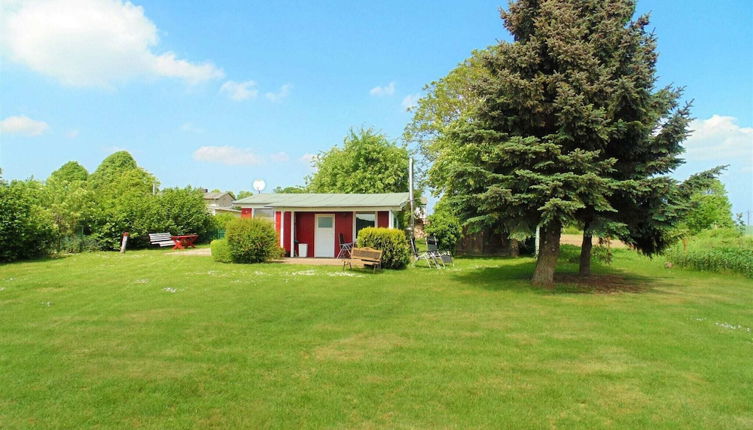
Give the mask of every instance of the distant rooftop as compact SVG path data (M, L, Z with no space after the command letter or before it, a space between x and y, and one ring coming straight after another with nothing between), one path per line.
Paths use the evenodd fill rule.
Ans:
M208 192L204 193L204 199L211 200L213 200L218 199L227 194L234 198L232 194L227 192Z
M409 201L409 193L400 193L362 194L338 194L316 193L286 194L271 193L265 194L257 194L235 201L234 204L243 205L255 205L271 207L288 207L311 208L342 207L352 208L365 207L401 207Z

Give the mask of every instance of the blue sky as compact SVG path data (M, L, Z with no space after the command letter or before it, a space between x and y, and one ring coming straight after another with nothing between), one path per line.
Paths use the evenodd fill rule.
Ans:
M107 154L125 148L166 186L197 186L227 190L251 189L253 179L263 178L272 186L300 184L310 171L308 157L341 142L349 127L371 126L397 140L411 115L404 110L421 92L423 85L446 74L473 50L509 38L498 16L499 1L264 2L142 1L127 3L116 0L5 0L0 13L0 163L5 178L43 178L68 160L76 160L92 171ZM694 100L694 133L687 143L687 164L676 173L679 178L719 164L731 164L724 178L736 211L753 210L753 1L730 0L711 3L697 0L645 0L638 3L638 12L650 12L659 41L659 84L685 85L687 98Z

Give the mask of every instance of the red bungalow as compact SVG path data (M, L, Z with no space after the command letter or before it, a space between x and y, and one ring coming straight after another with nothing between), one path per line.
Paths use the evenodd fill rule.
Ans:
M353 242L362 228L375 226L392 228L397 226L396 215L403 210L409 202L409 193L361 194L273 194L258 194L235 201L234 205L241 207L241 216L267 219L273 221L281 241L280 246L284 248L287 255L294 251L295 256L333 258L338 254L341 238L344 243ZM306 247L306 255L300 254Z

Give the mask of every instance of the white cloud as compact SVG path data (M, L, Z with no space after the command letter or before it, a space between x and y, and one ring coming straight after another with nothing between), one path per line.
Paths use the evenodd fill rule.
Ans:
M221 85L220 92L234 100L239 101L256 98L258 94L258 89L256 89L256 82L250 80L243 82L237 82L230 80Z
M316 172L317 170L313 163L317 159L318 155L311 153L305 153L300 158L299 156L298 161L306 165L311 172Z
M4 53L14 60L40 73L54 78L67 85L80 86L109 86L116 82L138 77L165 77L181 79L191 84L222 77L223 71L209 62L197 63L177 58L173 52L156 53L152 50L158 43L158 27L144 15L143 7L119 0L38 0L34 1L4 3L0 12L0 44Z
M276 152L278 153L274 153L269 156L272 161L279 162L285 162L289 161L289 155L285 152Z
M293 86L292 84L285 84L281 86L279 91L275 93L271 92L266 93L266 98L273 102L280 102L289 95L291 90L292 90Z
M317 155L315 154L310 153L306 153L299 158L299 162L300 161L307 164L311 164L317 157Z
M417 94L411 94L409 95L408 95L402 100L401 105L402 106L404 110L409 111L416 106L421 95Z
M79 136L79 131L77 130L71 130L66 133L66 137L70 139L73 139Z
M203 131L205 130L201 128L196 126L192 123L190 122L186 122L181 125L180 130L187 133L194 133L196 134L205 132Z
M261 158L249 150L230 146L202 146L194 152L193 157L195 160L230 165L257 165L261 163Z
M43 134L49 127L47 123L43 121L34 120L25 116L11 116L0 121L0 133L5 134L25 136L29 137Z
M395 93L395 89L396 83L393 81L388 84L384 86L379 86L372 88L369 92L370 95L375 96L390 96Z
M736 117L716 115L704 120L695 120L690 123L691 134L684 143L687 151L686 158L690 161L715 160L733 162L737 164L748 164L753 163L753 128L738 126Z

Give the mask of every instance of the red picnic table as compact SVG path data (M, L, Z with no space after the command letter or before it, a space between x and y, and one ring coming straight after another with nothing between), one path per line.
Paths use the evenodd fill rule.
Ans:
M172 249L185 249L189 247L195 248L194 242L198 239L198 234L190 234L188 235L183 235L171 236L171 238L175 243Z

